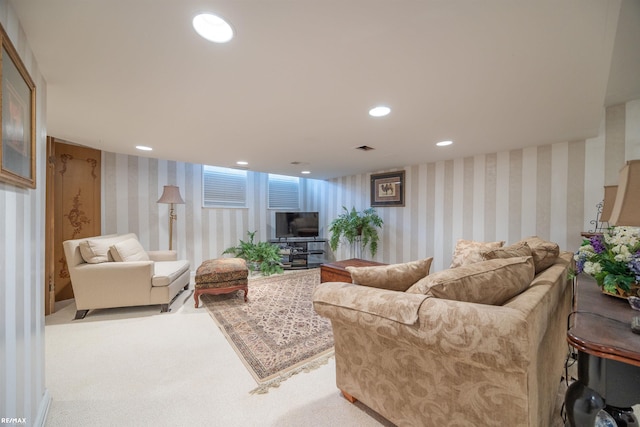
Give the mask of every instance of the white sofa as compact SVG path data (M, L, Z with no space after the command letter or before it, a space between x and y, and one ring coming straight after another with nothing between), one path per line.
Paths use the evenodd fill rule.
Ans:
M136 235L131 233L122 235L107 235L64 241L63 245L74 294L77 312L74 319L82 319L92 309L161 304L161 312L168 312L170 304L179 292L188 289L190 274L190 263L186 260L178 260L176 251L145 251L140 244Z

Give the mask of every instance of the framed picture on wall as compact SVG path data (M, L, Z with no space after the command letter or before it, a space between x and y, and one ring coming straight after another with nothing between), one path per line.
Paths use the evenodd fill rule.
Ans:
M405 179L405 170L393 172L377 174L371 174L371 206L375 207L388 206L404 206L405 197L404 196L405 187L404 183Z
M1 65L0 72L1 86L0 91L2 132L0 138L0 180L28 188L36 188L35 104L35 86L16 50L1 25L0 28L0 55Z

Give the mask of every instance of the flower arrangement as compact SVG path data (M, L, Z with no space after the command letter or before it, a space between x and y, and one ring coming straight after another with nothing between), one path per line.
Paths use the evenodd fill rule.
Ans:
M574 257L578 273L583 272L595 278L598 285L603 288L605 292L616 294L618 286L623 292L630 292L633 284L640 283L640 228L620 226L608 228L602 235L595 235L589 239L585 239Z

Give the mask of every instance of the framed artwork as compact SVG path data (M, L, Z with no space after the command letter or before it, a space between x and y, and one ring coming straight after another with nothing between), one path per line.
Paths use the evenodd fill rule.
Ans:
M2 132L0 139L0 180L20 186L36 189L35 103L35 85L3 28L0 25L0 42L1 46L0 55L1 66L0 71L1 87L0 91Z
M405 170L393 172L377 174L371 174L371 206L375 207L386 206L404 206L405 202L404 194L405 188L404 182L405 180Z

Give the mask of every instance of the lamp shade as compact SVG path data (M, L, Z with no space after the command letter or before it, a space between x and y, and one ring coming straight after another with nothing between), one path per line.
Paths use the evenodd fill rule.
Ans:
M615 201L618 186L616 185L604 186L604 201L603 205L602 212L600 219L601 222L609 222Z
M185 203L180 194L179 187L171 185L165 185L164 188L163 193L157 203L174 204L183 204Z
M620 172L618 182L618 186L614 205L608 222L613 225L618 226L640 226L640 160L633 160L627 162Z

